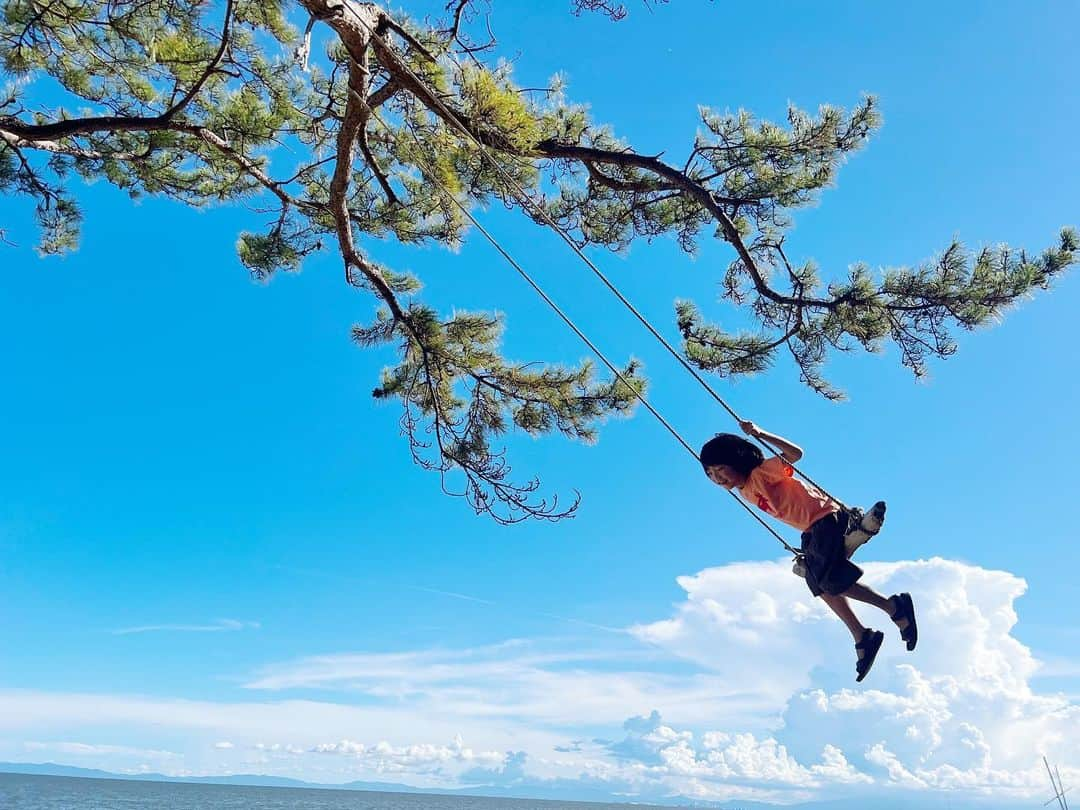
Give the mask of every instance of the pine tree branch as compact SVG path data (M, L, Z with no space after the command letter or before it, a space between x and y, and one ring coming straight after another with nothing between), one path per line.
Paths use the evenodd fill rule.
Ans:
M458 0L448 3L447 10L453 8L452 15L452 21L450 27L443 32L446 38L451 41L456 41L458 39L463 21L464 14L467 8L472 4L472 0Z
M235 0L227 0L219 47L211 61L198 79L179 101L168 109L161 117L170 120L180 113L198 96L206 82L216 71L229 46L231 22L233 17Z
M238 166L248 175L280 199L283 204L309 209L319 207L310 201L295 198L284 190L282 182L274 181L254 162L233 148L221 137L206 127L185 125L177 125L171 130L193 135L214 148Z
M110 159L124 161L130 161L148 158L154 152L149 146L146 151L138 153L127 151L104 151L80 148L79 146L62 144L55 140L33 140L18 136L12 132L0 129L0 139L9 146L33 149L72 157L90 159Z
M234 0L227 0L224 21L218 49L203 72L184 96L158 116L94 116L58 121L46 124L31 124L9 116L0 116L0 137L7 139L14 137L35 144L52 144L58 140L82 135L112 132L160 131L171 128L171 121L189 106L202 90L210 76L216 72L229 46L232 20L234 9ZM38 16L38 20L50 10L44 8ZM35 147L49 150L49 145Z

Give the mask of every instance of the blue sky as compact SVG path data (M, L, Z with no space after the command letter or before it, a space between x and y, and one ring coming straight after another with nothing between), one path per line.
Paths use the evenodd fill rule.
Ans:
M261 220L241 207L194 211L152 198L137 205L101 184L81 190L87 225L79 252L62 259L38 259L26 202L0 199L0 222L16 247L0 247L0 341L4 345L0 437L0 760L55 761L120 770L214 773L257 770L333 782L367 777L412 784L467 784L484 767L492 779L600 781L614 792L787 800L871 790L960 790L934 769L951 763L992 795L1041 795L1038 752L1063 758L1077 746L1079 675L1072 476L1080 363L1071 338L1080 295L1075 272L1008 315L999 327L960 337L960 352L917 385L892 352L835 358L828 370L851 401L830 405L800 386L791 365L720 388L741 413L805 446L809 472L852 502L889 501L888 531L861 552L872 583L925 589L926 636L912 658L892 638L866 687L851 693L849 640L786 575L777 544L708 481L646 413L606 426L596 447L517 437L508 442L517 469L540 475L547 490L584 495L579 517L557 525L495 526L439 492L439 480L411 465L393 406L369 397L391 352L354 348L348 327L371 317L372 299L343 288L338 261L328 252L265 287L251 283L234 255L237 233ZM634 12L623 23L569 15L561 4L496 4L492 23L524 86L563 72L569 93L639 149L682 159L697 127L698 104L782 119L787 105L854 104L865 91L880 96L886 125L816 208L798 212L791 250L836 275L857 260L878 267L925 261L957 234L971 247L1003 241L1041 251L1076 217L1080 158L1067 146L1080 121L1074 98L1076 7L1063 1L952 6L783 3L766 9L686 1ZM614 358L642 358L656 405L695 443L732 424L608 297L552 234L494 208L482 218ZM479 237L457 254L372 241L363 246L375 259L421 275L430 304L505 312L509 356L577 361L585 352ZM693 261L664 240L595 258L671 339L673 299L694 297L713 318L739 317L717 302L717 283L731 255L723 244L707 244ZM804 715L819 692L830 707L861 699L858 733ZM911 715L927 710L924 748L895 720L905 699ZM954 696L945 721L917 701L926 692ZM957 699L949 686L984 677L996 685ZM1003 726L1002 706L1025 719ZM524 772L506 752L526 751Z

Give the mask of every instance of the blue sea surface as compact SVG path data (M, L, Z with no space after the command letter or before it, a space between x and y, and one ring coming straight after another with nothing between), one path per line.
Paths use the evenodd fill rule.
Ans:
M498 798L322 789L259 787L43 776L0 773L0 810L573 810L627 810L627 805Z

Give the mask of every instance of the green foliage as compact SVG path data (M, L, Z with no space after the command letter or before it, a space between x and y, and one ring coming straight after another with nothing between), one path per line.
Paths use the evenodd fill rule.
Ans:
M42 236L38 249L42 255L55 255L62 254L73 248L77 244L82 217L78 207L74 200L65 196L59 196L47 203L39 203L35 208L35 214L42 231Z
M800 298L791 303L757 302L756 311L764 326L783 332L779 337L744 333L732 335L705 321L697 307L688 301L677 304L676 313L687 356L701 368L727 376L764 371L775 361L778 351L789 351L799 368L803 382L833 400L844 396L824 379L822 369L830 348L846 352L856 343L869 352L879 352L890 338L899 350L902 363L920 377L927 375L929 357L946 358L958 349L949 326L970 330L998 321L1007 309L1038 289L1043 289L1077 260L1077 232L1069 227L1061 231L1057 245L1035 258L1004 245L971 252L955 241L934 260L919 266L886 269L877 280L867 265L854 265L846 280L823 287L811 265L794 274ZM728 296L745 301L746 291L729 288ZM737 262L729 278L739 279L744 269Z
M677 324L685 339L684 350L688 359L700 366L708 365L711 369L726 375L750 374L765 371L772 365L775 359L776 346L764 336L747 332L730 335L715 326L705 323L698 307L690 301L678 301L676 305Z
M468 66L460 74L459 87L465 110L472 122L487 131L497 131L509 142L515 151L529 153L539 140L540 127L535 114L528 106L510 80L510 71L506 66L495 72L480 67Z
M719 114L703 107L700 112L707 133L698 135L684 174L720 201L730 201L724 207L743 239L758 234L774 236L790 226L789 210L815 203L819 191L833 184L839 167L881 125L876 99L869 97L849 113L839 108L823 106L815 117L793 107L789 109L787 129L767 121L758 122L749 112ZM594 243L622 251L638 238L651 239L664 234L673 235L684 250L695 254L702 230L715 227L715 215L681 188L643 167L619 165L572 167L547 208L563 226L580 235L580 244ZM583 112L578 108L568 108L548 115L545 122L557 132L552 139L615 152L630 148L604 128L594 128L580 122ZM576 139L568 124L579 132Z
M237 243L238 257L256 279L263 280L267 279L280 269L285 271L297 269L302 255L280 232L275 231L265 236L242 231Z
M401 340L399 364L385 370L381 384L373 393L377 400L399 399L406 405L402 423L416 462L445 476L457 470L464 480L460 492L478 512L491 512L492 497L507 505L510 513L496 518L507 523L530 517L556 519L570 513L556 502L529 503L537 482L520 485L509 482L510 468L492 442L514 428L535 436L557 432L568 437L588 442L596 440L598 423L611 416L628 414L646 385L632 361L615 381L598 381L589 361L576 366L509 363L501 354L502 319L484 314L460 312L444 322L432 309L415 304L404 319L397 322L387 311L381 311L373 325L353 327L353 339L364 348ZM431 441L419 439L416 426L423 421L431 424Z
M285 15L286 3L282 0L237 0L235 10L235 15L238 22L247 25L256 30L265 30L278 42L286 44L294 44L297 39L297 32L295 27L289 23Z

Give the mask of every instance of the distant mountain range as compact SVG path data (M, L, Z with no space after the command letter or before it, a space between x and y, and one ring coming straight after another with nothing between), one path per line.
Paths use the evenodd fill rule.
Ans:
M256 787L316 789L459 796L471 796L576 802L623 803L644 806L711 808L718 810L1014 810L1028 805L1024 802L983 800L963 795L938 798L917 795L857 798L784 805L747 801L712 802L682 797L650 800L650 806L621 796L615 796L574 783L528 784L509 786L479 786L461 789L428 789L393 783L355 781L343 784L318 784L290 778L251 774L195 777L174 777L156 773L138 774L123 774L51 763L0 763L0 773L43 776Z
M393 783L357 781L341 784L319 784L291 778L251 774L240 774L224 776L176 777L156 773L134 774L120 774L99 770L49 763L36 764L0 762L0 773L78 778L263 787L363 791L454 796L478 796L490 798L516 798L550 800L568 802L630 803L625 797L614 797L607 793L578 786L540 789L533 785L513 787L486 786L458 789L428 789ZM725 808L721 803L711 803L674 798L656 806L678 807ZM739 803L726 805L734 810L777 810L776 806ZM799 808L799 810L817 810L817 808ZM634 802L638 807L643 806L642 802Z

